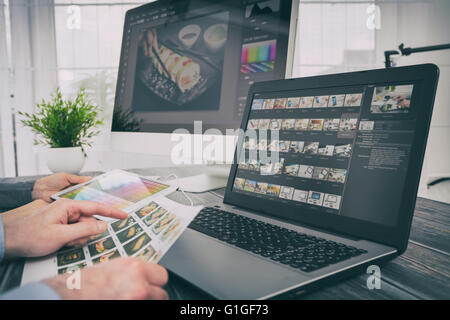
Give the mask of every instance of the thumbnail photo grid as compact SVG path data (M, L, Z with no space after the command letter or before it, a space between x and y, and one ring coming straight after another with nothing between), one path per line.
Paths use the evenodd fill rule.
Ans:
M252 110L292 109L317 108L353 107L360 107L361 105L363 94L361 93L352 93L350 94L330 95L298 97L264 99L254 99L252 105Z
M357 128L359 113L343 113L340 118L321 118L283 119L250 119L247 126L247 130L276 130L299 131L309 131L313 132L324 131L349 132L356 131L358 127Z
M339 210L340 208L342 196L340 195L332 194L311 190L306 190L296 189L293 187L275 184L237 177L236 176L233 187L234 191L243 191L267 196L276 199L282 199L289 200L332 209Z
M268 118L273 113L252 113L257 110L283 110L288 111L294 109L327 109L349 107L361 107L363 93L348 93L350 94L306 96L283 98L260 98L252 100L251 117L247 124L247 132L242 144L242 150L233 187L233 191L262 195L268 198L288 200L340 211L342 197L341 192L347 179L349 159L352 155L353 144L359 121L359 112L344 109L340 112L332 112L333 117L281 118L276 117ZM312 156L320 157L321 161L329 159L336 160L335 167L327 161L327 165L311 165ZM295 187L284 185L280 181L286 180L296 183ZM283 139L273 131L283 131L283 136L288 137ZM264 131L268 131L271 135L260 135ZM278 157L263 157L269 153ZM321 136L317 133L336 133ZM320 191L326 186L327 192ZM292 138L298 134L300 139ZM336 190L333 194L328 190ZM278 117L284 117L277 112ZM269 178L273 182L267 182ZM259 138L256 130L260 133Z
M275 162L270 162L264 163L255 159L245 160L238 164L238 169L254 172L256 172L262 176L284 175L293 177L297 177L305 179L311 179L331 182L336 183L345 183L347 173L347 169L334 168L319 166L315 166L306 164L289 162L284 158L280 158Z
M87 244L81 247L71 248L62 248L56 255L56 262L58 269L58 274L70 273L85 267L108 261L115 258L131 256L136 257L145 261L156 262L160 259L175 241L188 224L183 218L154 201L150 201L147 205L132 213L125 219L109 223L107 230L103 233L92 237L88 240Z
M260 139L246 137L243 146L244 152L253 150L258 151L266 151L271 152L309 155L345 157L351 157L352 149L352 144L348 143L325 144L318 141L300 141Z

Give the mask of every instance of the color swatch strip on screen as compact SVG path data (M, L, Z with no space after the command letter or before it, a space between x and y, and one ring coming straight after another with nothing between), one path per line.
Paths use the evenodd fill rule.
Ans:
M274 61L263 61L265 62L260 62L248 64L243 64L240 69L241 73L245 74L263 72L273 71L274 67Z
M241 64L246 64L258 62L268 61L272 61L275 59L276 49L276 40L272 40L268 41L258 42L246 44L242 47Z

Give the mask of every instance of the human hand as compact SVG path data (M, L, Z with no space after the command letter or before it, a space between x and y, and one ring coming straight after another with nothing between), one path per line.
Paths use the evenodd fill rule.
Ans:
M155 29L151 29L139 35L139 42L143 45L144 55L148 57L152 56L152 48L153 48L157 51L159 50L158 45L157 34Z
M406 99L404 100L402 100L399 104L400 107L403 108L409 108L410 106L410 100Z
M168 279L167 271L160 265L143 261L136 258L119 258L84 269L80 270L80 284L79 289L68 289L67 283L71 274L60 275L43 281L45 283L56 291L62 299L80 299L84 300L113 299L168 299L168 295L161 287L167 283Z
M70 186L86 182L92 179L92 177L84 176L79 176L62 172L60 173L54 174L37 180L34 185L32 196L33 200L41 199L47 202L52 202L51 195L52 195Z
M99 215L112 218L123 219L129 216L124 212L115 208L101 204L89 201L62 199L58 200L36 212L20 220L10 223L4 223L5 251L6 256L15 256L30 257L43 256L54 252L65 245L76 245L86 243L90 236L102 233L107 229L107 222L97 220L91 216L95 215Z
M407 98L403 95L399 95L392 98L393 101L397 101L401 100L400 101L405 99Z

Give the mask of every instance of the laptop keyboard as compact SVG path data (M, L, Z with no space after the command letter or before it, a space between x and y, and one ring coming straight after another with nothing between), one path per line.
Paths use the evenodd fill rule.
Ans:
M362 254L367 252L367 251L332 241L298 232L274 225L225 211L212 207L205 207L197 216L188 227L192 229L235 246L280 263L305 272L311 272L316 270Z

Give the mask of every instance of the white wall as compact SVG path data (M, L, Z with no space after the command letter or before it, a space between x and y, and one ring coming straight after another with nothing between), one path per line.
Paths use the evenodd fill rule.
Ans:
M392 3L380 0L382 29L377 33L377 60L383 59L383 50L394 49L402 42L408 47L417 47L450 43L450 0L429 0L427 1L399 1ZM408 65L424 63L435 63L440 69L440 77L436 97L422 175L420 195L426 196L426 181L428 177L438 175L450 175L450 96L449 92L450 86L450 50L434 51L436 52L417 53L398 59L398 65Z
M397 49L402 42L408 47L414 47L450 43L450 0L399 0L351 1L305 0L300 2L299 26L296 57L294 64L294 76L305 76L384 67L384 51ZM450 50L419 53L397 60L399 66L426 63L434 63L438 65L441 72L423 170L419 195L426 196L426 181L429 176L450 174ZM380 10L380 29L368 29L367 22L371 17L367 10L374 3Z

